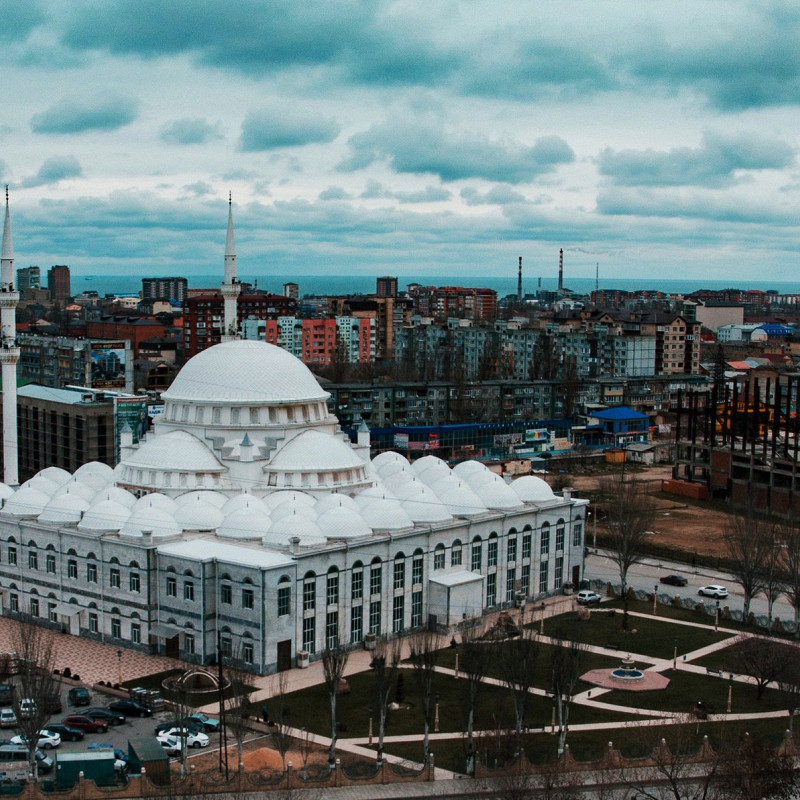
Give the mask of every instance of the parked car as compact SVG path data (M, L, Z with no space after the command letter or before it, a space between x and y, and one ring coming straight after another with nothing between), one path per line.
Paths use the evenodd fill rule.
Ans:
M201 712L195 712L197 713L190 714L185 718L188 720L200 720L203 724L203 730L207 733L218 732L220 728L220 722L218 719L210 717Z
M0 706L7 706L12 704L14 695L14 687L12 684L4 683L0 685Z
M37 711L37 706L36 701L32 698L24 698L20 700L19 709L19 716L23 719L31 719Z
M175 738L186 741L186 746L196 748L208 747L209 739L208 735L202 732L197 732L191 731L185 728L173 728L159 734L157 738Z
M728 595L728 591L725 586L712 584L702 587L698 591L698 595L712 597L719 599L726 598Z
M155 734L157 735L165 731L175 728L184 727L191 731L196 732L203 731L204 724L200 719L189 717L185 717L181 719L168 721L160 724L155 727Z
M685 576L678 574L672 574L660 577L660 583L675 586L682 587L688 585L688 580Z
M64 718L63 723L68 726L80 729L86 733L96 733L94 732L106 733L108 729L108 723L99 719L93 719L88 716L75 714L77 715L70 715Z
M42 729L38 736L37 747L44 749L53 749L57 747L61 744L61 738L59 734L48 729ZM27 737L23 734L12 737L10 744L20 744L27 745Z
M0 710L0 728L9 728L16 727L18 721L15 713L12 708L4 708Z
M181 751L181 742L177 738L169 736L156 737L158 742L165 750L169 754L179 754Z
M121 749L117 748L112 744L104 742L93 742L87 746L87 750L93 751L104 750L112 750L116 759L127 762L129 759L129 755L122 751Z
M53 693L46 696L45 701L45 708L50 713L61 713L63 709L61 698L58 693Z
M83 730L60 723L48 723L47 730L53 733L58 733L62 741L79 741L84 738L84 734Z
M601 600L601 595L593 591L587 590L580 590L576 596L577 602L582 605L588 605L599 604Z
M88 689L80 686L71 688L68 693L68 704L77 706L90 705L91 701L91 696Z
M111 702L108 706L108 710L126 716L144 717L152 715L152 710L145 706L135 701L122 699Z
M105 708L93 707L83 711L84 715L94 719L99 719L104 721L109 725L120 725L125 723L126 719L125 715L111 711Z

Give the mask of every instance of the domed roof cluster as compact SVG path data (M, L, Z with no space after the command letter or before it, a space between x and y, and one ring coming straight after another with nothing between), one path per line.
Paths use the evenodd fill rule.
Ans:
M1 518L32 519L51 526L74 526L83 533L98 535L116 534L125 540L162 540L199 532L211 533L222 539L257 542L269 548L316 547L331 541L366 538L376 532L411 530L416 525L444 524L456 517L474 517L489 512L522 509L526 503L544 503L556 499L546 482L530 475L508 484L477 461L464 462L451 469L440 459L429 455L411 463L396 453L383 453L372 460L370 468L376 479L374 484L353 494L329 493L321 497L300 490L275 490L260 494L247 492L235 494L209 490L190 490L174 498L155 491L140 497L114 484L115 472L106 465L95 462L84 465L72 475L63 470L47 467L15 491L0 483ZM307 455L302 442L295 453L299 460Z

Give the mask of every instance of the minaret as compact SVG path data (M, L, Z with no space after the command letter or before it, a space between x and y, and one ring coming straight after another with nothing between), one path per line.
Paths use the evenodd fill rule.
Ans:
M241 285L238 281L236 270L236 253L232 214L232 198L229 192L229 209L227 233L224 260L224 281L221 288L224 304L223 329L221 338L222 342L232 341L238 339L238 297L241 291Z
M3 408L3 458L4 472L3 481L10 486L18 486L17 384L17 364L19 357L19 349L16 343L16 309L19 299L19 293L14 290L14 258L11 231L8 188L6 184L6 203L2 245L2 256L0 272L0 329L2 340L0 351L0 374L2 378Z

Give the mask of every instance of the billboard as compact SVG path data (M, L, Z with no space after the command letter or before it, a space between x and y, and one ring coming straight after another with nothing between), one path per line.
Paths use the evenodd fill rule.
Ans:
M138 443L147 430L148 426L147 397L114 397L114 413L115 435L116 461L119 461L120 436L125 427L129 427L133 435L134 444Z
M126 341L111 341L105 342L95 341L88 343L88 349L90 362L89 367L90 372L88 386L99 389L108 388L115 388L124 389L126 385Z

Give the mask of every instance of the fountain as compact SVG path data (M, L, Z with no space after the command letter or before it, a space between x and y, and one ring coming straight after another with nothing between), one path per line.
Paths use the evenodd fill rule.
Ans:
M644 672L635 667L635 663L630 654L622 660L620 667L612 670L611 675L613 680L624 682L635 681L642 681L644 678Z
M591 670L581 676L581 680L607 690L622 690L634 692L639 692L666 689L670 680L659 672L651 670L644 670L637 668L630 652L622 661L619 667L611 669L607 667Z
M199 667L193 667L178 675L172 675L162 681L162 686L166 694L173 694L198 700L202 698L215 696L219 691L219 681L217 676L213 671ZM227 678L223 678L223 690L229 687L230 682Z

